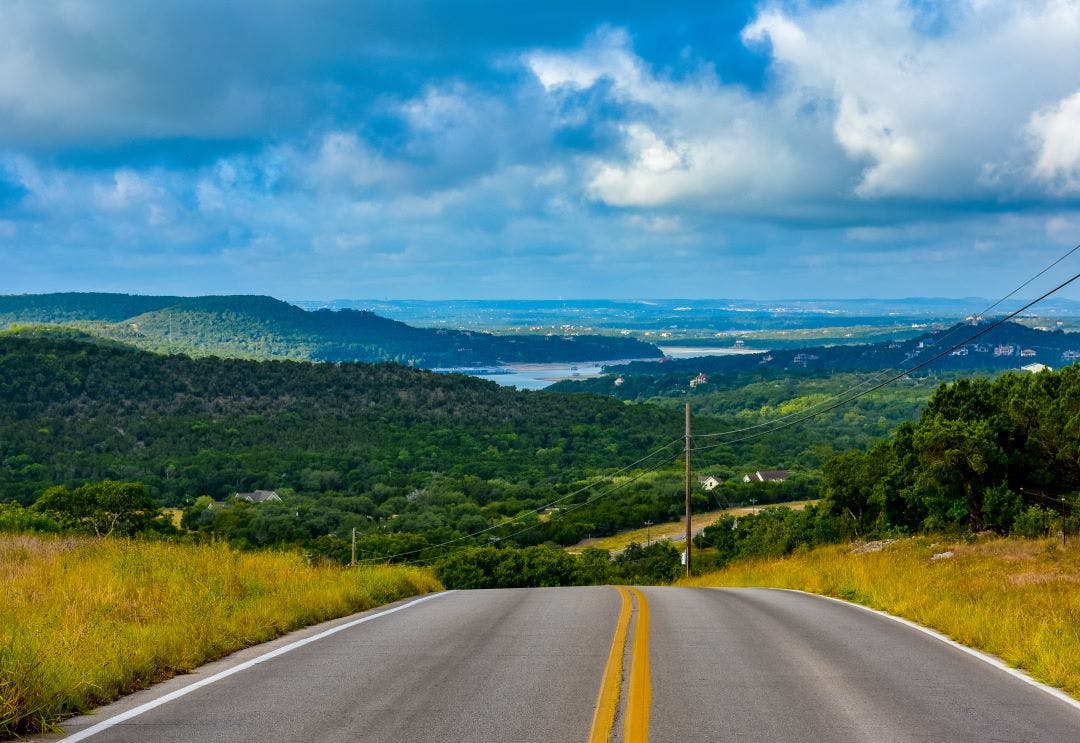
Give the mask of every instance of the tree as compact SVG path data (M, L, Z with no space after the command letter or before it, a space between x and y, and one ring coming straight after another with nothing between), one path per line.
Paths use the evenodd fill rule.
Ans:
M875 484L886 474L887 461L884 447L877 447L874 452L867 453L856 450L847 451L829 460L822 469L822 483L821 492L828 505L830 514L849 516L854 522L858 534L875 521L884 504L874 497Z
M1021 497L1003 484L996 487L988 488L983 495L983 518L985 526L1001 534L1007 534L1011 532L1016 521L1022 511L1023 505Z
M122 482L108 480L100 482L84 484L74 490L62 485L49 488L32 505L33 510L51 515L65 525L90 531L97 536L108 536L114 533L128 535L153 528L155 520L161 515L161 509L148 493L145 484L138 482Z
M986 488L1002 481L1005 456L996 443L990 425L984 420L972 421L948 419L938 416L928 420L924 419L916 431L913 443L921 465L916 481L917 491L925 501L929 515L927 526L933 528L967 521L970 528L977 531L983 528L983 493Z

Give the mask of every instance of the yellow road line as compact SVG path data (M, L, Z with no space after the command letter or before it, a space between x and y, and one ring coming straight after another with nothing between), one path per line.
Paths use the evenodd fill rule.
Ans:
M620 693L623 665L623 658L631 610L630 594L621 586L617 588L621 597L621 609L597 701L590 735L588 743L608 743L614 724Z
M623 735L623 743L647 743L651 702L651 689L649 655L649 613L648 604L643 593L637 588L630 588L637 601L638 615L635 627L630 669L630 684Z

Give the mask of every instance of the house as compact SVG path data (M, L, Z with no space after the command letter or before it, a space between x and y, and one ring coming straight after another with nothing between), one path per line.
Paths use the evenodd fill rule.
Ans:
M1005 357L1012 356L1014 352L1014 347L1009 344L1002 344L994 347L994 357Z
M1035 357L1038 353L1033 349L1023 349L1020 353L1021 358L1026 358Z
M1062 353L1062 359L1066 361L1075 361L1080 359L1080 352L1073 350L1068 350Z
M244 500L253 503L259 504L269 502L281 502L281 497L275 491L261 490L257 490L253 492L241 493L234 493L234 500Z
M809 362L818 360L819 356L814 354L804 353L799 353L794 356L793 361L796 364L800 364L805 367Z
M757 471L750 474L744 475L743 481L746 483L755 482L774 482L778 483L786 481L790 476L790 472L783 470L775 470L773 471Z
M703 373L699 373L697 376L690 380L689 385L692 389L696 387L707 382L708 380L707 376Z
M720 485L720 481L716 478L712 476L705 476L698 479L700 485L707 491L711 491Z
M1021 370L1031 373L1038 373L1042 371L1053 371L1050 367L1040 363L1032 363L1021 367Z

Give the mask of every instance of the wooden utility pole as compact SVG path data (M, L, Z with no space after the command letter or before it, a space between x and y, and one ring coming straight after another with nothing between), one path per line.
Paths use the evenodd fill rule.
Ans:
M685 575L689 577L691 573L691 553L692 549L691 538L692 534L691 519L691 435L690 404L686 402L685 409L685 527Z
M350 566L355 566L356 562L356 529L357 528L353 527L351 533L351 557Z
M1066 499L1063 494L1061 497L1061 514L1062 536L1062 546L1067 547L1066 538L1066 510L1065 512Z

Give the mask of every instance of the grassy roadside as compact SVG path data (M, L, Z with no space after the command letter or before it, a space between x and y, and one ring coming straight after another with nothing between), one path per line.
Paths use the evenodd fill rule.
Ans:
M0 535L0 583L5 591L0 607L0 739L50 729L64 716L77 713L246 646L269 640L293 629L413 595L441 589L437 580L427 571L402 567L377 567L351 570L328 566L309 566L300 555L279 553L240 553L223 546L194 546L133 541Z
M950 541L946 538L921 537L867 545L835 545L780 559L740 563L716 572L679 581L680 586L759 586L797 589L846 599L894 614L935 629L965 645L987 652L1047 683L1080 698L1080 546L1072 542L1064 549L1059 541L1010 538L985 538L971 543Z

